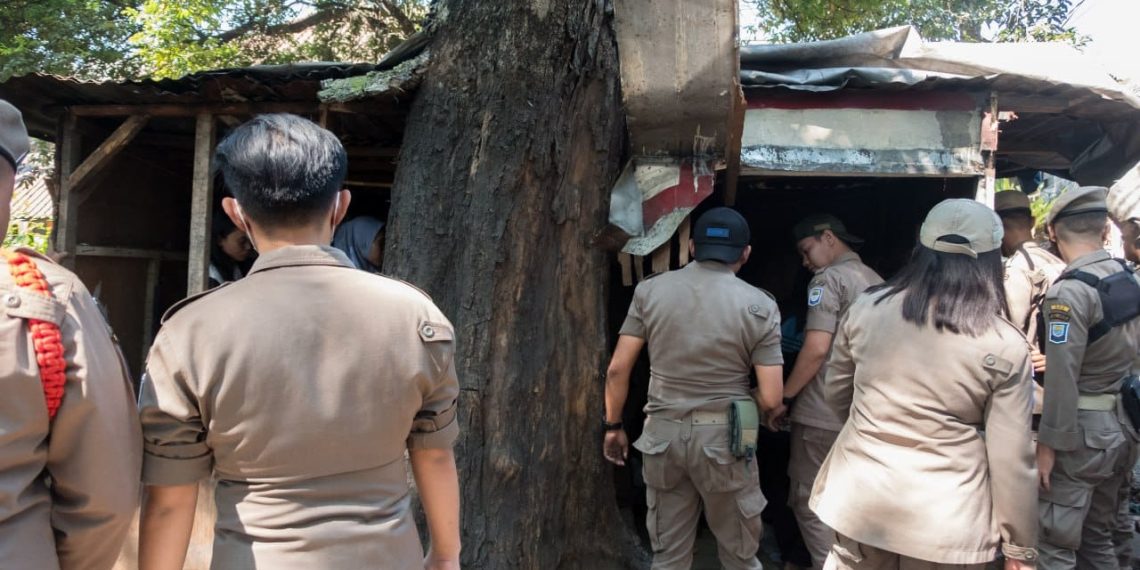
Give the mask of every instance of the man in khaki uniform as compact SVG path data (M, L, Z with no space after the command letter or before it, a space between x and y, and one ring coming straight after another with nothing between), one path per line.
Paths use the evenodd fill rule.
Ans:
M812 487L819 468L843 426L842 422L825 402L823 388L824 365L840 318L855 299L867 288L882 282L882 278L864 263L851 247L862 244L863 240L849 233L842 222L830 214L816 214L803 219L792 230L805 267L815 273L808 287L804 344L783 390L785 404L795 399L791 409L791 454L788 473L791 483L789 505L793 510L816 569L821 569L835 540L834 532L819 520L808 506Z
M1122 429L1119 397L1122 381L1130 370L1140 344L1140 319L1135 319L1092 339L1104 315L1099 295L1093 287L1067 275L1077 270L1101 279L1124 270L1103 248L1107 219L1104 188L1088 187L1067 192L1056 201L1049 215L1048 225L1068 266L1061 278L1049 289L1045 306L1048 319L1047 368L1045 378L1045 398L1037 451L1042 490L1039 498L1041 568L1116 568L1118 564L1112 540L1123 485L1128 471L1132 445Z
M1031 567L1036 554L1035 481L1030 436L1031 367L1025 342L1019 330L1001 316L1000 284L1000 221L987 207L973 200L953 199L935 205L922 224L919 247L910 263L882 287L858 297L839 324L825 379L825 397L845 425L815 480L810 508L838 534L826 566L829 570L980 569L1002 552L1007 570Z
M21 248L15 252L30 259L44 276L53 298L48 298L15 283L10 264L0 256L0 373L4 386L0 406L0 567L27 569L108 569L114 564L138 504L142 441L130 382L116 342L93 299L76 276L32 250ZM0 220L7 229L17 166L29 150L29 141L20 113L6 101L0 100ZM63 395L53 419L49 415L38 352L32 343L32 321L46 321L58 327L65 361Z
M681 269L648 279L638 285L607 373L604 454L609 461L624 466L629 445L620 418L628 393L630 372L643 346L649 345L651 373L644 431L634 446L642 452L648 505L647 525L654 555L654 570L690 569L701 506L717 540L720 563L729 570L761 570L756 554L762 530L761 513L767 503L760 489L755 457L736 458L729 445L729 409L734 400L758 399L761 409L778 414L781 407L782 361L778 307L767 294L735 277L750 255L748 224L740 214L728 208L713 208L698 218L690 246L695 261ZM758 394L749 392L749 372L754 369L758 379Z
M140 401L146 449L142 476L148 489L141 522L140 563L150 569L182 568L198 484L212 472L216 478L217 521L212 565L219 569L381 568L402 570L458 568L459 540L458 484L452 446L457 435L456 400L459 389L453 360L455 336L451 324L424 293L405 283L354 269L343 253L328 246L335 226L344 217L351 195L340 189L346 170L346 152L333 134L304 119L290 115L262 115L239 127L218 145L215 159L234 197L222 201L228 216L247 233L260 256L248 276L178 304L167 313L148 359ZM428 522L432 546L425 562L410 506L404 454L408 455Z
M1033 229L1037 223L1032 214L1029 200L1025 193L1020 191L1003 191L995 194L994 209L1002 220L1004 232L1001 249L1006 260L1004 278L1005 291L1010 313L1010 320L1022 330L1030 344L1036 376L1034 407L1035 423L1039 420L1043 403L1043 382L1045 366L1045 359L1040 347L1044 339L1039 339L1038 315L1049 287L1064 269L1065 263L1033 240Z
M1125 258L1131 262L1140 276L1140 268L1135 264L1140 264L1140 175L1133 171L1109 190L1106 201L1110 216L1120 229ZM1120 489L1119 499L1120 503L1116 527L1113 538L1115 549L1121 568L1130 568L1133 555L1132 542L1136 530L1130 510L1131 492L1134 471L1130 469ZM1138 453L1135 441L1131 447L1132 455L1127 464L1135 464ZM1140 352L1132 369L1132 374L1140 374Z

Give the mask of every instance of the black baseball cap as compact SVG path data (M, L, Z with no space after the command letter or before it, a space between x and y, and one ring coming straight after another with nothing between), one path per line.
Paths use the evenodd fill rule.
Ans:
M709 210L700 216L696 223L692 237L695 245L694 258L699 261L712 260L730 264L737 262L750 241L750 229L748 223L742 215L733 209L725 207L718 207Z
M864 240L848 232L843 222L833 215L825 213L816 213L806 217L796 224L793 229L794 237L797 243L806 238L816 236L826 230L830 230L841 240L851 247L856 247L863 244Z

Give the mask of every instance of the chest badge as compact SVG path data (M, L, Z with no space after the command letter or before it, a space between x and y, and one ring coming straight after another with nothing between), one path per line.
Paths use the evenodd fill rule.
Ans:
M819 305L821 301L823 296L824 290L823 286L815 286L810 289L808 295L808 307L814 307Z
M1070 323L1064 322L1059 323L1055 322L1050 324L1049 335L1049 342L1056 344L1063 344L1067 342Z

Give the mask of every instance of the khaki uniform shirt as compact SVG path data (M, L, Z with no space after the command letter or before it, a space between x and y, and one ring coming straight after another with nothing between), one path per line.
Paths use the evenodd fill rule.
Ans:
M805 330L818 330L834 334L841 316L861 293L869 287L883 282L882 278L872 269L863 263L857 253L849 252L839 257L835 262L817 272L808 287L808 307ZM799 394L790 414L790 421L818 428L838 432L844 425L827 404L824 397L824 378L827 366L822 366L814 379Z
M764 292L736 277L727 265L713 261L694 261L683 268L651 278L638 285L620 334L647 339L652 373L645 413L669 419L681 419L694 410L726 410L730 401L750 397L749 375L753 365L782 365L779 313L776 303Z
M1048 289L1064 269L1065 265L1063 261L1036 243L1027 241L1005 263L1004 285L1010 312L1010 320L1023 331L1032 345L1036 347L1037 327L1036 317Z
M111 330L87 290L76 276L33 251L20 249L34 261L52 288L54 301L15 285L5 261L0 257L0 376L5 384L0 404L0 566L5 568L48 569L108 569L115 563L139 502L142 440L129 377ZM59 325L67 363L65 392L56 417L50 422L27 319L48 321Z
M1047 365L1045 377L1045 400L1038 441L1058 451L1074 450L1086 440L1085 429L1080 425L1077 405L1078 395L1117 394L1140 349L1140 318L1116 327L1092 344L1087 343L1088 329L1103 319L1100 299L1095 289L1073 278L1058 281L1049 288L1044 309L1048 320ZM1105 251L1098 251L1076 258L1065 270L1079 269L1101 278L1122 271L1121 266ZM1095 438L1100 434L1086 434Z
M994 560L999 541L1019 547L1037 546L1037 483L1030 437L1031 366L1024 336L1009 321L995 317L994 328L976 338L917 326L902 319L903 292L875 304L885 293L877 292L856 299L838 329L825 382L827 400L842 419L850 416L816 478L810 506L824 523L857 542L913 558L945 564L979 564Z
M453 362L454 328L426 295L405 283L354 269L343 253L330 247L292 246L262 254L246 278L215 289L169 312L149 356L139 403L146 443L143 476L147 485L182 485L216 474L217 519L212 567L230 569L253 568L422 568L421 546L410 510L404 454L408 448L449 448L457 436L455 406L459 388Z

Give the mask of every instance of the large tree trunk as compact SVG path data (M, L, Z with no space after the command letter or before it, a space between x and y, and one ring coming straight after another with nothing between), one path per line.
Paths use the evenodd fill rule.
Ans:
M457 366L462 386L460 401L463 434L457 447L463 500L462 530L466 568L613 568L641 566L645 556L615 505L612 475L601 456L602 378L608 352L605 319L609 269L605 254L591 245L593 235L605 225L609 189L618 172L623 136L616 48L609 21L612 10L604 0L442 0L429 69L412 108L396 174L385 263L386 270L427 290L457 327Z

